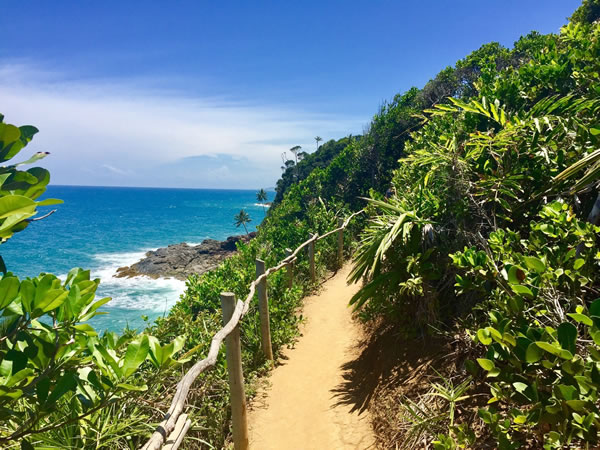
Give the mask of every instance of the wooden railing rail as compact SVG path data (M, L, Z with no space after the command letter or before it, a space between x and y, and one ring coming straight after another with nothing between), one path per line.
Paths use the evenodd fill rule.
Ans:
M258 286L263 283L260 290L266 292L266 281L268 276L287 266L289 271L297 259L298 253L304 248L337 232L342 232L353 218L365 210L361 210L349 216L343 223L339 220L338 227L321 236L315 234L296 248L294 252L289 253L278 265L270 268L256 278L249 286L249 293L244 301L238 300L235 304L233 311L223 306L224 317L230 316L228 322L213 336L207 357L195 363L182 378L179 382L170 407L163 420L141 450L158 450L164 444L163 450L177 450L190 425L190 420L183 414L187 397L193 383L201 373L215 365L221 344L239 325L240 319L247 313ZM234 430L234 445L236 450L248 448L247 437L247 430ZM236 429L236 423L245 423L245 416L242 420L238 418L232 418ZM289 273L288 285L291 286L293 278L293 268ZM245 441L243 437L241 442L237 441L236 436L246 436ZM245 400L243 410L238 413L245 415ZM343 244L343 240L338 239L338 246ZM228 363L228 369L232 370L232 366ZM232 414L234 409L240 410L240 407L232 408ZM312 255L314 268L314 249ZM230 371L230 383L233 378ZM223 294L231 297L234 294ZM338 257L340 251L338 247Z

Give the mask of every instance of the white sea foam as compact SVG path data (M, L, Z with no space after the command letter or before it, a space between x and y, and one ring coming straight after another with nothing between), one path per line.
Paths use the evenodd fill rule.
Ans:
M114 277L118 268L132 265L144 257L149 249L144 251L117 253L106 253L95 255L94 259L98 262L97 267L92 269L92 277L101 279L98 295L113 297L107 305L109 307L136 310L149 310L161 312L166 312L175 304L185 289L185 282L172 278L161 278L155 279L144 276L129 278L118 278Z
M101 267L118 265L116 266L121 267L133 264L137 262L145 256L146 252L157 249L148 249L134 252L114 253L102 253L93 255L93 259L99 263Z

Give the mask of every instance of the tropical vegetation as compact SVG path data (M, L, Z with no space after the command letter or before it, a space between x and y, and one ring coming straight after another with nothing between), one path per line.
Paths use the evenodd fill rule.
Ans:
M556 35L531 34L517 42L512 50L494 47L473 86L423 111L423 126L412 134L392 178L395 193L386 201L374 192L368 200L370 220L363 232L351 279L365 283L351 301L365 319L383 317L396 323L406 334L413 330L453 337L462 370L438 375L455 387L460 383L464 401L472 393L471 406L460 415L446 414L450 401L438 403L433 410L420 409L416 416L430 424L421 433L437 448L540 448L589 447L597 445L600 415L597 393L600 388L600 312L598 232L598 168L600 93L600 25L573 20ZM428 402L423 397L409 399L402 408L410 408ZM410 425L401 436L408 440L415 427ZM476 410L478 420L468 414Z
M257 192L256 197L257 200L262 206L266 217L266 206L268 206L264 203L267 202L268 198L267 192L263 189L262 188Z
M252 221L249 214L243 209L239 211L239 213L234 216L234 225L238 228L243 225L246 234L249 234L247 227L247 223L248 224Z
M391 431L380 436L382 448L410 448L423 442L436 448L590 448L596 445L600 423L600 308L598 287L600 206L597 183L600 170L600 33L598 0L586 0L557 35L528 34L508 49L496 43L486 44L435 77L421 89L413 88L384 103L362 135L327 141L308 155L293 147L294 160L285 159L274 203L251 241L238 244L238 252L214 270L188 279L186 292L172 310L141 333L127 329L121 337L108 332L100 336L86 322L105 301L93 299L98 280L89 280L89 273L76 268L65 281L49 275L22 280L7 272L0 282L1 337L0 344L0 443L9 446L138 448L162 417L174 388L193 355L205 355L213 333L221 327L219 293L226 290L244 298L255 275L256 257L273 266L311 234L335 229L337 219L366 206L368 218L353 222L344 247L354 257L351 280L363 283L352 303L360 318L370 324L385 323L406 340L435 336L453 353L454 365L438 366L425 386L403 395L379 421ZM222 353L214 370L201 375L188 399L194 424L186 439L187 448L222 448L230 439L226 363ZM15 163L0 172L0 236L5 240L32 222L49 175L42 169L19 170ZM284 273L272 274L267 285L272 299L271 328L275 357L297 337L301 296L313 290L305 255L299 255L294 288L288 289ZM255 380L271 366L261 353L258 312L254 304L242 324L243 361L249 396L254 392ZM35 128L0 125L1 157L7 162L32 138ZM334 236L318 243L316 255L318 274L337 269Z
M94 420L111 410L115 416L135 410L139 393L147 390L147 383L156 383L164 372L186 362L185 357L175 360L174 356L183 348L184 340L181 336L162 346L156 338L148 334L127 332L120 336L105 332L102 337L87 323L110 298L96 299L95 294L99 281L90 278L90 272L79 268L71 270L64 281L51 274L43 273L36 277L22 279L8 271L2 261L2 276L0 282L0 445L6 449L18 442L21 448L48 447L53 441L57 448L64 448L65 438L71 447L129 445L129 427L136 421L125 421L105 434L96 428L103 424ZM6 165L0 168L0 232L3 243L35 221L46 218L37 216L37 207L60 203L56 199L37 200L43 194L50 179L49 171L36 166L23 172L20 168L44 158L47 153L37 153L24 162L11 162L39 131L33 126L18 127L4 122L0 115L0 158Z

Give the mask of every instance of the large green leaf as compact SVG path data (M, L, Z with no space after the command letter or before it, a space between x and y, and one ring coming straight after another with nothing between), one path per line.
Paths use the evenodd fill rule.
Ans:
M0 385L0 402L2 402L11 401L19 398L23 395L23 391L20 389L12 388L8 388L10 387Z
M37 202L37 205L40 206L44 206L55 205L64 203L63 200L51 198L49 198Z
M556 344L551 344L547 342L541 341L537 341L536 343L539 347L552 354L561 358L562 359L569 360L573 358L573 354L569 350L563 349Z
M47 400L48 405L54 403L69 391L74 391L77 386L77 376L72 372L66 372L59 380L49 396Z
M86 321L98 314L99 314L96 310L103 305L110 301L111 299L112 298L108 297L97 301L94 303L90 305L82 311L80 320L82 321Z
M534 271L538 273L543 273L546 269L546 267L542 260L536 257L530 256L525 256L524 259L526 265L529 269Z
M495 366L494 362L488 359L482 358L478 358L477 361L478 363L484 370L489 371L493 370L495 367Z
M525 359L527 363L534 363L540 360L543 356L543 352L542 348L534 343L532 343L528 345L526 352Z
M0 282L0 310L3 309L15 300L19 293L20 283L16 277L4 277Z
M98 334L93 327L88 324L78 324L74 326L74 328L88 335L89 336L97 336Z
M568 313L567 315L576 321L580 323L582 323L589 326L593 326L593 322L591 318L586 315L579 313Z
M40 298L36 297L33 307L33 312L32 314L37 316L49 311L53 310L57 308L64 302L68 295L68 291L61 289L50 289L44 293L44 295Z
M560 324L557 330L559 343L560 343L562 348L569 351L570 353L575 354L576 350L577 328L572 324L568 322L565 322Z
M533 298L533 292L527 287L523 285L513 284L511 284L511 286L512 290L516 293L524 296L528 298Z
M525 279L526 275L524 271L521 267L514 265L512 265L509 269L507 274L509 283L517 285L521 284Z
M551 344L547 342L543 341L539 341L535 342L535 344L542 349L556 356L560 356L561 348L554 344Z
M593 316L600 317L600 298L598 298L591 303L589 307L590 315Z
M23 280L20 286L20 290L21 302L26 313L27 312L31 312L33 308L33 305L35 297L36 289L32 281L28 280Z
M129 384L124 383L120 383L116 385L117 387L127 391L133 391L142 392L147 390L147 386L145 385L137 386Z
M479 329L477 332L477 336L480 342L484 345L489 345L492 343L492 339L490 333L487 329Z
M560 384L560 385L555 386L554 391L556 396L564 400L571 400L576 399L577 395L577 388L571 385Z
M36 202L27 197L18 195L8 195L0 198L0 219L4 219L11 215L24 214L30 214L35 212Z
M32 139L34 135L38 133L39 131L35 126L29 125L19 126L20 136L20 137L24 144L28 142Z
M14 142L20 138L21 132L18 127L13 125L4 123L0 123L0 144L1 142L5 148L9 144Z
M135 372L139 366L143 363L147 356L149 351L149 342L148 337L144 335L139 339L129 344L125 355L122 370L123 376L126 378Z
M122 373L122 369L119 365L117 361L105 346L98 344L95 348L94 356L98 362L100 366L104 366L106 362L112 369L117 377L121 377ZM110 374L112 379L112 374Z

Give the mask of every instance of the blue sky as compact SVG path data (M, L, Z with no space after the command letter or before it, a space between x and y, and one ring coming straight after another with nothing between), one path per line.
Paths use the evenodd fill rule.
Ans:
M51 151L44 163L52 172L53 183L94 185L253 188L273 186L280 173L281 153L297 144L313 152L316 134L327 140L360 133L382 102L413 86L420 87L438 72L486 42L497 41L507 46L532 29L543 33L556 32L580 2L573 0L350 1L310 2L106 1L41 1L3 0L1 17L2 41L0 48L0 109L9 123L37 125L41 132L31 145L31 151Z

